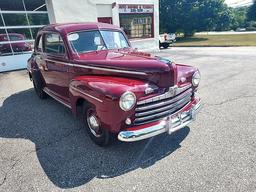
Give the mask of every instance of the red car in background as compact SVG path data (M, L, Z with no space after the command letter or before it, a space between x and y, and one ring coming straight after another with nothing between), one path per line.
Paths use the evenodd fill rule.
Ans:
M20 52L31 51L32 49L31 45L28 43L23 41L26 40L25 36L23 34L13 33L9 33L8 35L6 34L0 34L0 54L12 53L12 51L15 52ZM3 42L7 42L10 41L9 43L1 43Z

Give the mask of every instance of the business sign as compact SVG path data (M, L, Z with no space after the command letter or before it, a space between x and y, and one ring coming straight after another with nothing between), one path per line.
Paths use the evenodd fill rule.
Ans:
M154 5L127 5L121 4L123 5L119 5L119 13L123 14L128 13L153 13L154 11Z

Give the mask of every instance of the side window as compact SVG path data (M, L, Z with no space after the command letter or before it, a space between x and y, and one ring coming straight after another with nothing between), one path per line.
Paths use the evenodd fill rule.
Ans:
M63 41L59 34L53 33L52 34L48 33L49 34L45 34L44 43L44 52L52 54L56 54L61 55L65 54L65 49Z
M42 39L42 35L38 37L36 45L36 51L38 52L42 52L43 50Z

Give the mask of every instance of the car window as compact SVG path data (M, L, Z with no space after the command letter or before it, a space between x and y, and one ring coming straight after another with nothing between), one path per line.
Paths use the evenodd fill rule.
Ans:
M42 41L42 36L43 35L39 36L37 42L36 49L38 52L42 52L43 48Z
M96 31L82 31L70 33L68 36L68 40L70 43L72 48L77 54L89 52L91 51L104 50L109 49L107 50L116 49L126 48L130 47L126 39L122 33L118 31L104 30L98 31L94 30Z
M106 43L107 48L110 49L116 49L125 48L129 47L128 43L124 36L121 32L115 31L109 31L105 30L107 31L101 30L103 31L100 31L105 43Z
M106 48L102 39L99 31L87 31L85 32L79 32L73 33L68 35L68 39L74 51L78 53L83 53L91 51L101 50Z
M9 35L10 41L16 41L23 40L22 36L13 35Z
M21 36L13 35L9 35L10 42L11 41L17 41L25 39ZM8 37L9 36L5 35L0 37L0 41L8 41Z
M65 54L65 49L63 41L60 35L55 33L49 34L51 33L47 34L46 33L44 40L45 40L44 45L44 52L52 54L57 54L61 55Z

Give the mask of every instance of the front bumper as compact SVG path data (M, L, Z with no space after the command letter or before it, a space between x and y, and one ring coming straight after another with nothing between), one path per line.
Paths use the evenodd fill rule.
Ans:
M195 100L191 102L185 106L179 111L172 115L163 119L160 121L153 123L141 126L134 128L130 128L129 130L123 131L118 134L118 138L120 141L129 142L137 141L145 139L167 132L170 134L184 127L185 127L194 120L195 120L196 115L199 111L201 108L202 104L200 99L195 99Z

